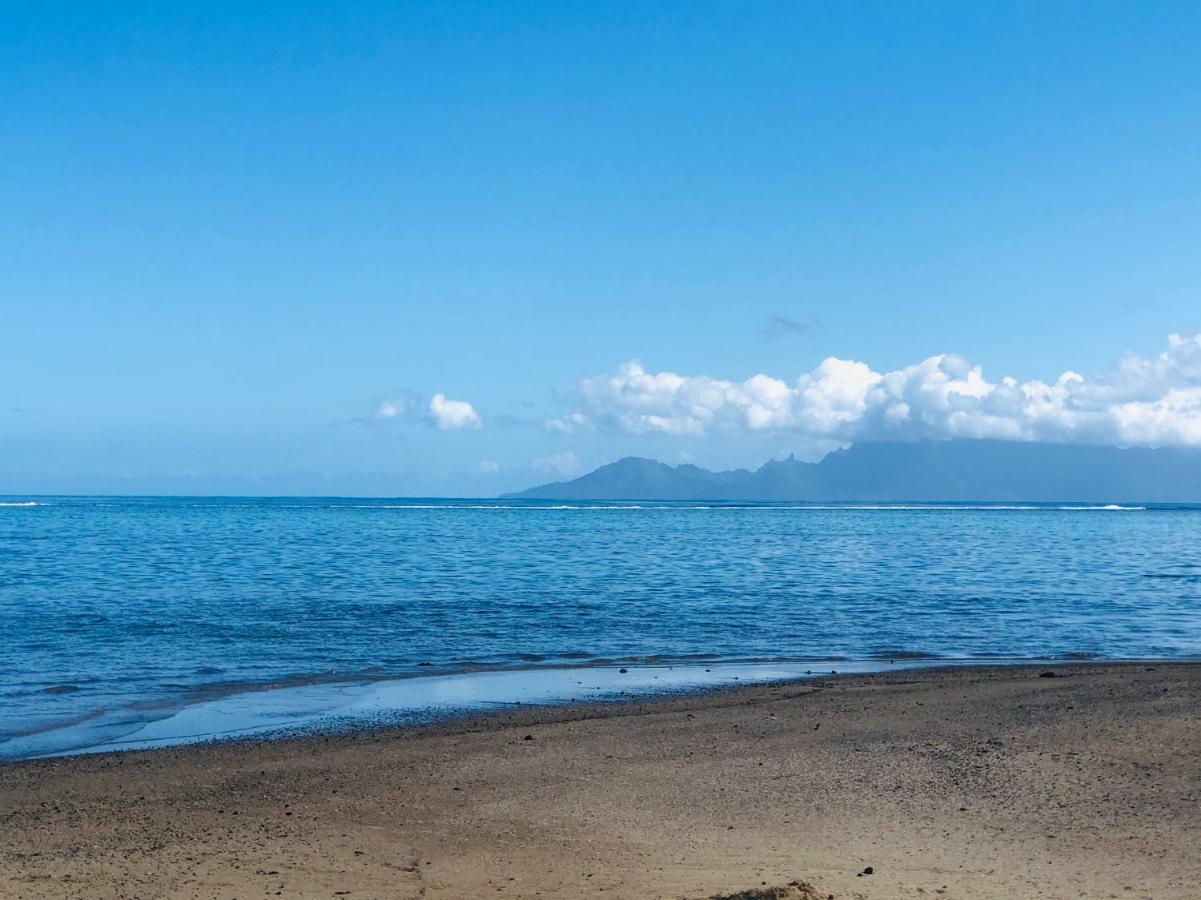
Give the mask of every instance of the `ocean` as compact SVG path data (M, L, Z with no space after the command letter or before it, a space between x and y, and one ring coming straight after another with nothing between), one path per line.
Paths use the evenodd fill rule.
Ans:
M1173 506L592 503L444 500L13 497L0 501L0 758L262 733L323 722L360 722L425 710L607 697L660 689L820 673L983 661L1201 658L1201 507Z

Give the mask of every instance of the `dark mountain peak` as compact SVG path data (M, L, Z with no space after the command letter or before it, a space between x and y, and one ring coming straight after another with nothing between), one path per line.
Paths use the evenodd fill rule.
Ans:
M604 471L610 472L629 471L662 470L670 471L672 467L660 461L648 458L633 456L629 456L601 466L592 473Z
M790 453L788 457L778 460L769 460L765 462L759 467L758 472L788 470L799 466L803 467L816 465L812 463L801 462L797 460L794 453Z

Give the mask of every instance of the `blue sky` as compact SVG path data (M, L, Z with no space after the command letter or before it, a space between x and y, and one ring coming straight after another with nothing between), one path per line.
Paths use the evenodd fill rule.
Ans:
M541 3L291 4L3 4L0 115L0 490L494 494L634 453L729 467L876 437L1006 436L1135 444L1201 443L1201 259L1201 6L1190 3Z

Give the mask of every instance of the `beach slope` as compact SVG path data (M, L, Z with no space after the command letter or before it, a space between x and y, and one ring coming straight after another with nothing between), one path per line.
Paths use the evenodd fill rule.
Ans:
M226 744L0 765L0 897L511 897L706 898L715 896L877 898L1194 898L1201 895L1201 665L1061 666L1044 678L1045 668L929 670L750 688L619 705L510 712L437 726L250 744Z

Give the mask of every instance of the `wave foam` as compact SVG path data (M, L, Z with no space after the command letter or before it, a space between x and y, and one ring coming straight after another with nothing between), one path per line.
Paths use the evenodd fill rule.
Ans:
M1114 504L1107 504L1105 505L1079 506L1061 506L1057 507L1058 510L1071 511L1141 511L1147 508L1143 506L1126 506Z

